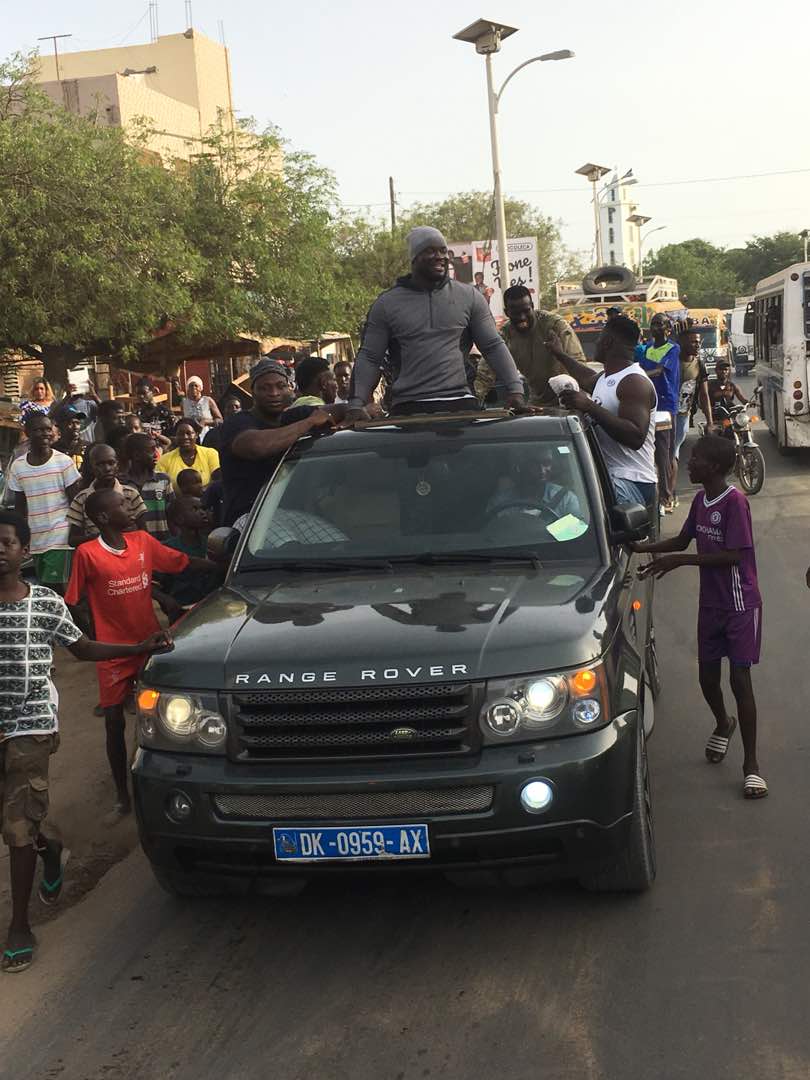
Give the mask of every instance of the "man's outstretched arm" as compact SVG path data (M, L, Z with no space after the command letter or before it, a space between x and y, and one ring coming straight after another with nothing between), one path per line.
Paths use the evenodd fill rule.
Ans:
M352 374L349 396L350 409L362 409L371 399L381 377L381 367L390 345L390 330L382 297L378 297L369 311L362 338L362 342L356 358Z

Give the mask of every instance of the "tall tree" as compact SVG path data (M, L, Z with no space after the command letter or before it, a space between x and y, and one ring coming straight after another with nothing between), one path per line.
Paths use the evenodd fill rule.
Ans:
M744 247L732 249L725 252L725 262L739 278L745 292L751 292L758 281L794 263L803 261L803 241L796 233L780 232L770 236L758 236L746 243Z
M178 335L191 339L221 340L240 333L308 338L343 325L346 307L337 273L334 246L335 181L331 173L319 166L311 156L285 148L276 131L257 133L245 124L235 140L225 128L210 133L205 150L178 179L184 209L180 220L187 242L200 258L200 268L189 286L191 301L178 315Z
M101 353L127 356L158 327L165 314L183 309L189 302L188 282L198 270L198 258L178 227L181 207L172 175L145 163L138 142L128 142L122 131L70 113L53 105L31 81L31 58L17 55L0 67L0 199L0 350L15 351L43 360L47 377L57 385L64 384L66 369L85 358Z
M712 307L727 308L733 306L735 296L741 292L742 284L735 272L726 264L724 251L707 241L697 238L680 243L665 245L645 258L645 274L660 274L678 279L680 298L690 307Z

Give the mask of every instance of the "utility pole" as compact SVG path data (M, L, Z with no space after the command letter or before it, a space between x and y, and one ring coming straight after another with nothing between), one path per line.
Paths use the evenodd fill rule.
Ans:
M390 209L391 229L392 237L395 233L396 229L396 204L394 182L393 177L389 177L389 191Z
M804 260L805 264L808 260L808 242L810 239L810 230L804 229L799 233L799 237L803 239L804 247Z
M157 0L150 0L148 6L150 29L150 36L152 43L157 42L159 35L159 28L158 5Z
M57 81L61 82L57 41L59 39L68 38L72 36L72 34L55 34L37 38L39 41L48 40L53 41L56 72Z

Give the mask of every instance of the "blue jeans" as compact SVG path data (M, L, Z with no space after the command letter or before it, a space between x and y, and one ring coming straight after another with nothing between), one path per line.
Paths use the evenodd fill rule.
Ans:
M652 506L656 498L656 483L635 481L624 478L613 477L612 481L618 504L636 504L644 506Z

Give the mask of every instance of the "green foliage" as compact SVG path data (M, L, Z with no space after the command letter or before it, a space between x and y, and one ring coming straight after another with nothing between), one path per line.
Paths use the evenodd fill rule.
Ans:
M307 154L283 151L281 140L273 130L259 135L243 129L237 138L222 128L206 139L206 150L177 181L182 193L183 212L180 223L189 246L200 256L200 269L190 285L191 303L179 314L178 333L188 339L222 340L243 333L259 336L312 337L341 325L344 305L339 295L333 241L334 179Z
M665 245L645 260L645 273L656 273L677 278L681 299L690 306L727 308L733 306L735 296L742 292L742 284L738 276L725 262L725 251L702 239L693 239L681 243Z
M743 282L743 292L750 293L758 281L794 263L803 261L804 255L803 240L795 233L779 232L769 237L755 237L742 248L730 249L725 253L725 260Z
M93 354L133 362L158 328L170 322L179 339L212 344L242 334L307 337L344 326L347 310L334 250L334 179L308 155L283 151L277 133L256 134L245 124L236 133L221 126L205 140L203 152L186 167L168 170L149 162L145 147L148 124L126 132L55 107L31 81L29 57L16 57L0 67L0 243L4 267L0 282L0 351L19 352L42 359L51 382L62 385L66 368Z
M756 237L741 248L724 249L701 239L694 239L661 247L645 260L645 274L658 273L678 278L681 299L694 307L713 307L728 308L733 306L735 297L752 293L758 281L793 263L803 261L803 242L796 234L782 232L769 237Z
M21 351L44 360L49 378L62 384L66 367L89 355L104 352L124 353L149 336L166 313L183 309L189 300L188 282L197 270L197 254L186 244L177 223L182 208L170 174L145 164L138 146L129 144L119 129L96 126L93 118L80 118L54 106L31 84L26 58L17 57L0 68L0 82L8 88L0 114L0 238L3 272L0 276L0 349Z

